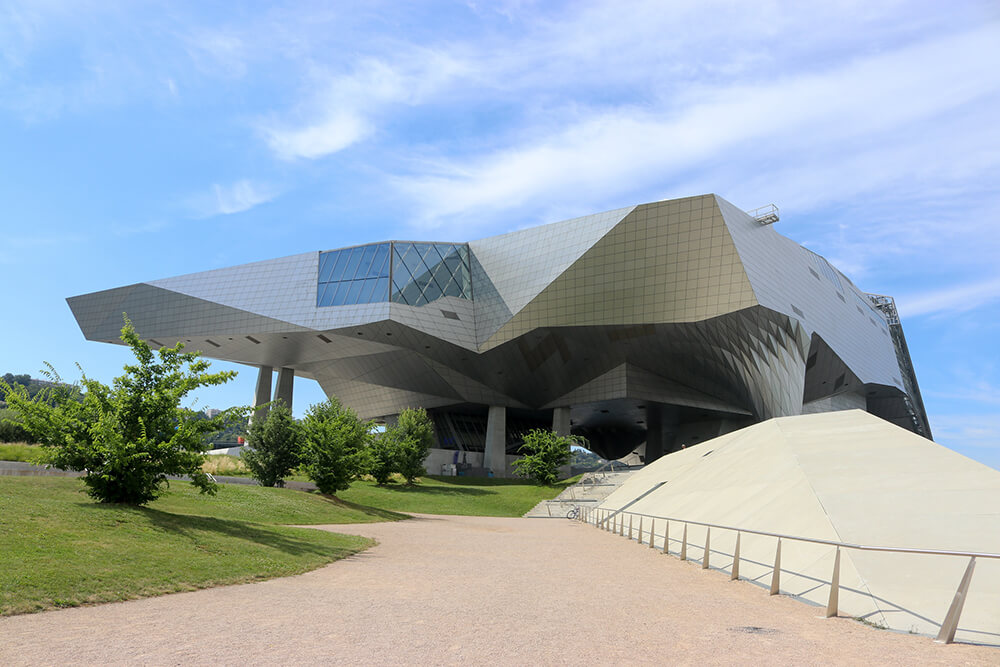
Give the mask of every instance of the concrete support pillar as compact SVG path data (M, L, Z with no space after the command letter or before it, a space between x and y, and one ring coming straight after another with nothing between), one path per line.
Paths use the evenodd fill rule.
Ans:
M261 365L259 369L254 398L252 405L254 409L250 417L251 421L258 417L262 419L266 418L268 412L268 408L264 407L257 410L259 406L265 405L270 402L272 383L273 367Z
M484 467L493 471L494 477L506 477L506 408L502 406L489 406L484 457Z
M646 442L644 456L644 463L648 465L659 458L664 454L664 428L662 411L658 405L650 403L647 408L646 420L647 430Z
M274 401L281 400L287 408L292 409L294 371L294 369L283 367L279 369L277 384L274 396Z
M558 407L553 410L553 416L552 431L561 436L568 436L571 434L570 411L570 407Z
M679 450L678 435L678 423L679 419L677 407L661 404L655 404L651 402L647 409L647 443L645 453L645 463L650 463L660 457L673 452Z

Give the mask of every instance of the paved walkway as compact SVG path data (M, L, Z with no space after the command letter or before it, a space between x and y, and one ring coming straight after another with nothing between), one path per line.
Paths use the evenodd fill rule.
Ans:
M693 565L586 526L570 521L422 516L411 521L327 527L332 530L376 537L381 544L355 556L302 576L115 604L0 619L0 665L82 664L544 664L998 664L1000 651L986 647L934 644L931 639L874 630L849 619L822 619L821 610L784 597L770 598L763 589Z

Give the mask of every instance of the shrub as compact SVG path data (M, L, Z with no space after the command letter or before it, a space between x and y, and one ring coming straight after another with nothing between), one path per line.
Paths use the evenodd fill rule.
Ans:
M81 383L86 392L81 399L77 386L52 385L31 398L23 385L10 385L0 379L9 406L18 412L26 428L37 442L51 449L53 465L59 468L86 472L83 478L90 495L101 502L143 505L156 498L168 483L167 475L187 475L202 492L215 493L216 487L202 470L202 442L205 434L218 429L222 418L240 411L233 408L212 419L202 419L191 410L180 407L181 400L192 391L202 386L223 384L236 376L235 372L208 373L209 363L198 358L198 353L183 353L181 344L155 352L139 337L127 317L120 337L131 349L137 360L137 364L125 366L123 375L115 379L112 388L83 375ZM59 379L53 369L49 376L58 383Z
M279 401L271 405L266 417L254 417L248 430L247 447L242 450L241 457L253 477L266 487L284 486L284 480L299 463L301 458L301 434L299 426L294 420L290 409Z
M396 452L397 470L406 480L408 484L412 484L418 476L426 475L424 462L434 441L434 434L432 422L423 408L407 409L400 413L397 423L391 430L396 432Z
M385 433L373 437L365 452L365 470L380 486L386 484L398 468L399 433L390 427Z
M571 445L578 441L572 436L565 437L558 435L554 432L542 429L533 429L524 435L524 444L520 447L519 452L524 452L523 456L512 463L516 474L521 477L529 478L538 483L550 485L558 481L558 471L559 467L569 462L571 455Z
M341 405L334 396L326 401L311 406L301 424L303 437L302 470L317 486L322 493L331 494L347 489L352 481L364 472L365 448L370 439L372 422L360 420L351 409Z
M7 409L0 409L0 442L10 443L25 442L29 442L32 440L31 435L17 415L13 410Z

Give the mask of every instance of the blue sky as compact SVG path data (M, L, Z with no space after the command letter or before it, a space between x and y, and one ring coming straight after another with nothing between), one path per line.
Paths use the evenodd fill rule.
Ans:
M77 378L76 361L92 376L109 382L129 357L124 348L84 341L64 297L131 283L291 254L389 238L471 239L645 201L714 192L747 209L775 201L783 211L779 231L829 258L866 291L896 296L936 440L1000 469L1000 31L1000 10L995 2L529 2L205 3L6 0L0 3L0 268L3 273L0 372L36 372L49 360L66 378ZM215 367L243 370L236 382L198 395L200 407L249 403L255 373L218 362ZM297 412L322 396L317 384L296 382Z

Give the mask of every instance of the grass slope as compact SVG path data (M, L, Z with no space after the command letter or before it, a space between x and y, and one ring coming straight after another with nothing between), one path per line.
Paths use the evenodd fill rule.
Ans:
M350 502L403 512L481 516L497 516L514 517L521 516L540 501L553 498L568 486L579 480L578 476L549 487L542 486L515 479L493 479L461 477L424 476L417 485L409 487L402 484L391 484L379 488L374 482L362 481L353 483L349 489L338 493L338 497Z
M276 523L339 523L366 522L397 518L394 514L290 490L223 486L218 497L199 496L188 484L174 484L170 493L146 508L98 504L86 496L79 479L0 477L0 616L59 607L122 600L219 585L246 582L301 573L367 548L371 540L307 529L270 525Z
M18 443L0 443L0 461L9 461L35 463L43 463L46 457L46 451L40 446L20 442Z

